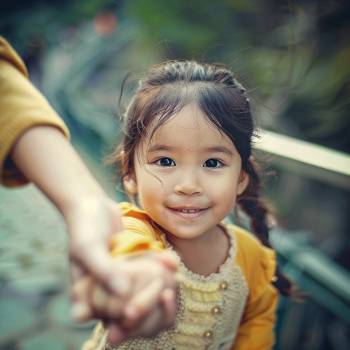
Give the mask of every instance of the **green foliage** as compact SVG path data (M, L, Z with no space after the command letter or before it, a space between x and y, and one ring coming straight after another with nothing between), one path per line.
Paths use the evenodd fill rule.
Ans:
M216 2L208 0L180 1L141 0L126 2L124 8L125 17L132 18L139 27L137 39L141 50L158 50L162 59L197 59L205 61L220 61L230 65L252 92L251 96L255 101L260 114L264 115L264 126L269 128L344 151L350 151L348 113L349 105L350 49L349 42L345 40L350 29L350 5L345 2L324 2L321 6L317 0L309 1L286 1L278 2L271 0L259 1L255 0L243 1L224 0Z
M16 48L24 53L30 50L32 46L44 46L49 43L55 45L59 42L61 31L69 26L75 27L79 25L84 21L91 18L100 10L110 5L111 0L90 0L86 1L78 0L53 0L49 1L37 0L24 1L20 0L13 0L0 6L0 33L8 38L11 42L16 43Z

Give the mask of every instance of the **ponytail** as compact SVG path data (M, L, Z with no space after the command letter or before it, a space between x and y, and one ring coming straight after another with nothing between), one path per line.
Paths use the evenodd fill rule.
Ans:
M238 199L238 204L243 211L248 215L251 220L251 225L253 232L264 246L271 247L269 240L269 233L272 220L272 212L268 205L261 197L261 181L257 169L258 168L251 157L246 164L245 170L249 176L250 181L246 189ZM279 290L282 295L289 296L293 295L293 290L295 289L292 282L280 272L279 268L277 266L276 273L276 280L273 281L274 286Z

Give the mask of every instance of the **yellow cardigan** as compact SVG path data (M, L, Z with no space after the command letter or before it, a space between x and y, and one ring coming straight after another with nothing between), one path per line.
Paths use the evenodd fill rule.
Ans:
M9 153L20 135L28 129L34 126L41 125L47 125L59 128L68 138L69 132L63 121L59 117L39 91L32 85L28 79L28 74L25 66L22 60L6 40L0 36L0 183L6 186L17 186L28 182L15 166L8 158Z
M271 283L275 275L276 261L274 251L265 247L250 233L236 226L229 225L235 236L236 246L236 261L242 272L248 286L248 296L232 350L264 350L272 348L275 340L274 332L275 314L278 298L278 293ZM153 225L151 220L145 212L129 203L120 203L125 231L115 235L111 243L111 255L116 256L125 254L136 253L146 250L160 250L165 249L165 236L157 227ZM96 350L104 349L101 340L104 336L104 329L99 324L90 339L84 345L83 350Z

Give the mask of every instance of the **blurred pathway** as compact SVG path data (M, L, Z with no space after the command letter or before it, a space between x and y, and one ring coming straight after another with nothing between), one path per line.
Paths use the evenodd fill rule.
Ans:
M33 185L18 189L12 190L0 188L0 349L13 350L34 350L48 349L52 350L77 349L90 331L91 326L79 326L70 321L69 310L68 287L68 275L66 253L66 236L63 220L57 211L51 204Z

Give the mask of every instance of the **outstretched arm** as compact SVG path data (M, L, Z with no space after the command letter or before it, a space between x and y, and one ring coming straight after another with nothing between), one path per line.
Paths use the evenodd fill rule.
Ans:
M117 204L110 200L87 169L67 139L68 131L63 122L43 96L28 79L26 67L21 59L10 45L4 38L0 37L0 180L2 184L9 186L16 186L31 181L37 185L57 207L63 215L68 227L70 242L69 248L72 261L73 280L84 271L108 289L121 290L122 276L114 276L108 252L110 235L121 230L121 217Z
M30 181L37 185L40 189L56 206L62 214L67 225L70 241L69 245L70 255L75 269L83 270L90 274L109 290L121 291L123 281L121 276L114 276L112 268L112 259L107 251L111 234L121 231L122 227L119 209L116 203L110 200L92 176L64 135L56 128L48 126L35 126L26 131L15 144L11 153L11 157L16 166L26 177Z

